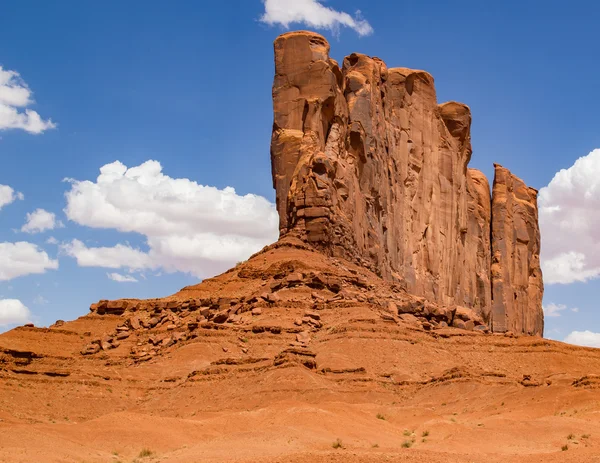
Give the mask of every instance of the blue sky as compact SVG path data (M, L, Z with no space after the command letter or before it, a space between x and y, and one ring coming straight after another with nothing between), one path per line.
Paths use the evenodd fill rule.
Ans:
M600 318L596 303L600 271L600 203L600 130L599 43L595 27L600 9L594 2L528 2L332 0L320 3L315 0L245 0L218 2L84 2L67 0L60 2L13 2L0 6L0 186L0 215L0 302L0 331L29 318L41 325L86 314L90 303L102 298L164 296L228 267L276 237L269 152L272 121L271 88L273 73L272 41L287 28L316 28L330 40L335 60L355 51L381 57L388 65L427 69L435 78L439 101L456 100L470 105L473 115L471 165L493 178L493 161L505 165L534 188L546 187L541 206L546 281L547 337L562 339L576 330L570 341L600 344Z

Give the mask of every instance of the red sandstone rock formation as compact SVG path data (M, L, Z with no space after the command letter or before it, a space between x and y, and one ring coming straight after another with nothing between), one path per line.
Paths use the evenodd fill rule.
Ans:
M322 36L309 32L290 32L275 40L274 123L271 150L274 186L276 190L281 235L296 235L328 255L342 257L364 265L385 279L402 283L407 291L437 304L462 306L474 309L497 331L513 330L520 333L542 334L543 326L541 273L539 267L539 235L535 198L524 206L517 195L507 200L526 226L512 221L513 214L506 213L500 199L494 199L494 212L501 216L493 219L488 182L480 172L467 168L472 153L470 139L471 114L468 106L454 102L438 105L432 76L425 72L401 68L389 68L379 59L357 54L346 57L341 68L329 56L329 44ZM512 249L523 252L522 232L506 246L490 242L490 224L505 227L504 231L491 230L493 240L508 237L512 226L526 228L528 256L512 255ZM494 191L501 191L506 176L502 176L496 180ZM490 272L493 249L495 272ZM507 297L514 292L517 296L517 303Z
M496 164L493 190L492 209L492 281L493 299L491 325L494 331L511 331L519 333L543 333L543 315L542 306L543 284L539 258L540 246L540 234L538 225L537 190L526 186L523 181L501 166Z
M467 306L473 307L489 324L492 304L491 269L491 248L490 237L491 227L491 199L489 182L483 173L470 167L467 171L468 214L468 224L466 234L466 247L470 252L474 252L474 259L465 259L464 269L465 281L465 301Z

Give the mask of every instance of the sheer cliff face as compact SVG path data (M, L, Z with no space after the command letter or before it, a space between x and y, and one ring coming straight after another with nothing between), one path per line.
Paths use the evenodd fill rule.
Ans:
M538 224L537 191L526 186L523 181L501 166L495 165L492 207L492 265L491 272L493 293L492 316L492 328L497 331L503 331L543 333L543 318L542 305L543 283L539 260L540 244L540 234Z
M471 117L468 106L453 102L438 105L432 77L428 73L404 68L389 68L379 59L357 54L346 57L341 68L329 55L329 44L321 35L307 32L292 32L281 36L275 41L274 122L271 150L274 185L276 192L281 234L296 234L329 255L342 257L361 263L385 278L404 284L407 291L437 303L474 308L489 324L499 312L492 300L492 245L490 241L492 206L487 179L478 171L467 168L471 155L470 131ZM505 264L512 269L512 247L499 252L500 278L508 288L516 277L514 272L504 273ZM540 284L534 289L526 284L523 290L535 293L524 297L541 304L541 273ZM531 321L515 324L525 332L532 326L540 326L537 312ZM513 305L505 310L505 319L520 317ZM537 232L537 215L529 221ZM505 323L497 329L512 329L513 325ZM536 253L527 263L539 260Z

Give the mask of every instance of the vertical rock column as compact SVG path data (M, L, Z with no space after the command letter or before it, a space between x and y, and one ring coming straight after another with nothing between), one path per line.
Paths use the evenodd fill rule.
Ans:
M332 130L333 122L337 120L336 132L345 128L346 108L341 89L341 72L336 62L329 58L329 44L321 35L308 32L290 32L277 38L274 44L275 54L275 76L273 88L274 122L271 146L272 173L280 222L280 233L284 234L293 228L299 218L306 225L305 217L312 220L311 230L318 236L325 232L323 225L328 219L328 207L331 203L331 194L318 178L326 174L323 154L328 135ZM313 160L316 170L312 172ZM343 139L343 133L337 137ZM307 207L313 209L304 211Z
M538 222L537 193L535 189L526 186L522 180L500 165L495 164L495 174L492 201L492 303L491 326L493 331L543 335L543 314L542 307L543 283L539 257L540 249L540 234Z

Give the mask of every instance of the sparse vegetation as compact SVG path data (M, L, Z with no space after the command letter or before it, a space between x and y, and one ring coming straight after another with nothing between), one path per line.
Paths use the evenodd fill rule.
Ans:
M376 415L377 419L384 420L386 420L385 416L383 414L379 413Z
M411 441L404 441L401 446L403 448L410 448L412 446L413 442Z
M335 449L342 449L344 448L341 439L337 438L332 444L332 447Z
M153 451L147 448L143 448L140 452L138 456L140 458L148 457L153 455Z
M568 445L566 444L562 446L561 449L563 451L567 451L568 449Z
M429 432L430 431L426 430L422 432L422 437L426 437L429 436Z
M379 444L375 443L376 444L372 444L372 448L379 448Z
M590 436L590 434L584 434L580 436L582 437L580 438L584 439L588 439Z
M568 440L573 440L575 437L576 436L572 433L570 433L567 437Z
M407 430L404 430L403 435L409 437L407 436L411 436L412 432L411 434L411 431Z

